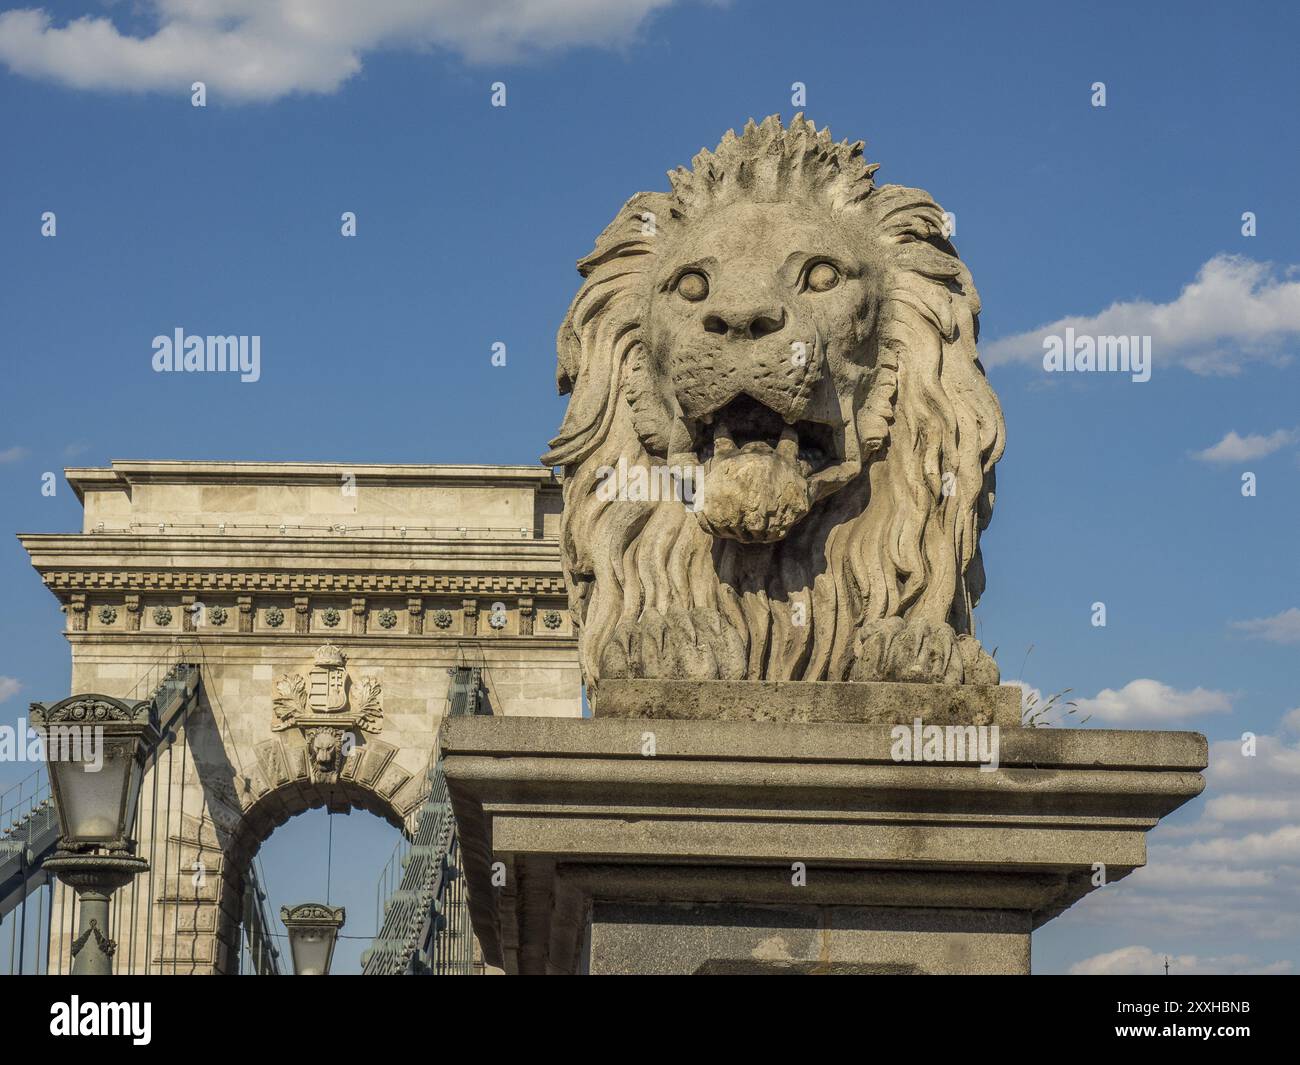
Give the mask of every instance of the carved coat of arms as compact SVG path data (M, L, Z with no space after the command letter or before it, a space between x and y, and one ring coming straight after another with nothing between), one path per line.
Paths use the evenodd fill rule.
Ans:
M313 778L329 782L337 779L344 758L358 740L356 730L377 734L382 730L381 683L374 677L364 677L354 686L346 670L346 656L338 647L327 643L316 651L313 667L306 676L283 674L276 680L273 701L275 719L271 729L278 732L297 727L302 731L307 742Z

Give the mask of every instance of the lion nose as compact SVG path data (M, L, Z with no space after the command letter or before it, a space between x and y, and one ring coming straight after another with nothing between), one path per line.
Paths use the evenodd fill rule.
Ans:
M741 308L725 309L711 313L703 319L703 327L707 332L737 338L758 339L779 331L785 326L786 316L784 308L779 309L765 308Z

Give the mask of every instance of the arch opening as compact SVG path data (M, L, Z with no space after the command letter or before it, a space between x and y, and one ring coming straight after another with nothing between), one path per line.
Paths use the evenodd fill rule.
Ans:
M293 971L286 930L281 920L281 908L318 901L345 910L345 921L336 944L331 972L340 975L360 974L362 952L369 947L381 925L384 902L400 876L401 858L409 848L410 833L392 804L373 799L353 804L339 801L336 791L330 798L318 794L294 804L296 809L282 822L255 838L249 829L235 835L231 876L223 880L223 892L229 892L221 907L224 927L218 935L232 937L236 946L222 970L229 973L257 971L260 935L266 935L277 951L279 972L289 976ZM259 900L263 914L254 916L249 907ZM261 892L261 900L249 899L248 891Z

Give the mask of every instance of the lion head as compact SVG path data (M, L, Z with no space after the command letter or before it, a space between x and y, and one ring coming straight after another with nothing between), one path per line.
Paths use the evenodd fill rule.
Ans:
M978 295L946 234L944 214L925 191L876 184L861 143L836 142L800 115L787 128L773 115L671 173L672 191L634 195L578 265L584 281L558 333L558 383L571 398L563 425L543 461L566 471L562 547L586 681L612 676L778 679L894 679L997 682L996 668L972 637L972 611L984 584L978 537L990 519L1005 430L1000 408L976 355ZM633 483L674 486L672 492L638 491Z

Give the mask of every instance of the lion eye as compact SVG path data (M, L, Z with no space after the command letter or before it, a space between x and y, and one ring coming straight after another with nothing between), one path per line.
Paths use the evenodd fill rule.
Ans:
M822 292L828 291L837 285L840 279L840 273L831 263L821 262L812 267L808 274L807 283L807 288L813 291Z
M691 271L682 275L677 282L677 291L684 298L695 303L702 300L708 295L709 289L708 280L701 272Z

